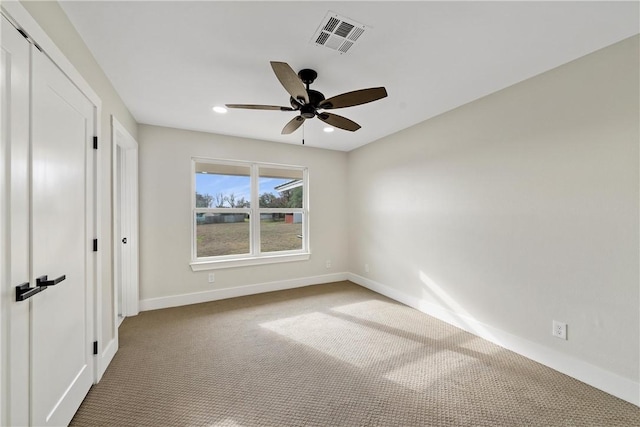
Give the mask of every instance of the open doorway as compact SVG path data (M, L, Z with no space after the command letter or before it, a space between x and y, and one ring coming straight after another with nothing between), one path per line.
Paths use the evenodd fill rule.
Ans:
M113 213L114 255L113 274L115 287L114 292L114 310L119 325L125 317L137 315L139 311L138 268L138 143L112 115L113 159Z

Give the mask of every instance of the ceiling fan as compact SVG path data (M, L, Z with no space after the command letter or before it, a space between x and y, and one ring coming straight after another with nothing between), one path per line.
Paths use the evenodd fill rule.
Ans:
M296 74L287 63L271 61L271 66L276 76L287 92L291 95L290 100L291 107L264 105L236 104L225 104L229 108L264 110L299 111L300 114L287 123L282 130L281 134L290 134L299 128L305 120L316 117L329 125L352 132L358 130L361 126L355 122L342 116L318 110L328 110L349 107L368 103L386 97L387 93L385 87L368 88L345 93L326 99L324 95L318 91L308 88L317 79L317 72L310 69L304 69Z

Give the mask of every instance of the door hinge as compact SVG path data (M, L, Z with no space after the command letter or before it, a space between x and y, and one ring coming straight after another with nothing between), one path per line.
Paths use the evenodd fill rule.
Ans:
M93 138L93 149L98 149L98 138L99 137L95 136Z
M98 353L98 341L94 341L93 344L93 355L97 355Z
M43 51L41 47L36 43L35 43L33 39L29 37L29 36L23 29L15 27L16 29L27 41L28 42L34 45L38 50L42 52Z
M94 239L93 242L93 252L97 252L98 250L98 239Z

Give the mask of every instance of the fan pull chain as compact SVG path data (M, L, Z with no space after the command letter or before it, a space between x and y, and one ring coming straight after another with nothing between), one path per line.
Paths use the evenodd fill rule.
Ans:
M303 133L302 140L302 145L306 144L305 143L304 138L304 132L305 126L304 128L304 124L303 122L302 129L302 135Z

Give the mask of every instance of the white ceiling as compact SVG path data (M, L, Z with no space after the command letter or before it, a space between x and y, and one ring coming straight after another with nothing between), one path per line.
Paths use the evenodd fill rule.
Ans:
M360 2L293 1L223 2L147 1L139 2L63 1L59 2L137 121L142 123L296 144L301 144L302 128L285 137L279 133L285 124L295 116L295 112L232 110L222 116L211 111L213 106L229 103L289 105L289 97L273 73L269 61L285 61L296 71L312 67L320 74L311 88L321 91L327 98L347 91L385 85L389 97L369 104L331 111L357 121L363 128L353 133L338 129L330 135L321 131L325 124L314 118L304 124L305 145L348 151L526 79L631 36L639 32L639 2ZM365 33L345 55L311 43L311 39L328 10L367 25Z

